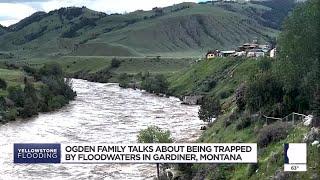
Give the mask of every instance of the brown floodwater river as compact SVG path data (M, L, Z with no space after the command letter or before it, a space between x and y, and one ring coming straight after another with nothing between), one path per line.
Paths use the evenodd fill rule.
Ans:
M164 129L170 130L175 141L182 142L188 142L196 140L200 135L200 127L203 123L197 117L199 107L182 105L179 99L172 97L168 98L160 97L138 90L120 88L117 84L88 82L84 80L73 79L73 88L78 94L76 100L72 101L69 105L58 111L50 113L44 113L30 119L11 122L0 126L0 179L6 180L17 179L29 180L56 179L75 179L79 180L84 179L113 179L117 180L130 179L152 179L156 172L155 165L151 164L80 164L13 164L13 143L126 143L136 143L138 131L152 125L156 125Z

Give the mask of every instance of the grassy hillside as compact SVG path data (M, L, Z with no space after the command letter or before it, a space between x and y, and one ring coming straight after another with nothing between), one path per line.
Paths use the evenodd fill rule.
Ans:
M181 96L193 94L210 96L220 100L222 107L222 115L205 131L197 142L216 143L257 143L262 135L264 131L273 131L274 128L279 127L284 134L283 138L277 140L271 141L271 143L264 147L259 146L258 151L258 164L255 165L251 164L227 164L223 165L211 164L196 164L188 168L185 167L181 168L189 177L187 178L202 179L270 179L282 177L286 179L309 179L315 177L319 177L320 164L319 163L319 150L316 146L312 146L308 142L308 171L300 173L283 173L283 143L301 143L306 134L310 131L310 127L304 126L301 121L292 126L283 124L276 122L267 124L264 118L258 115L251 114L247 111L241 112L237 109L236 98L237 88L243 83L247 83L258 74L264 73L266 60L275 65L274 59L241 59L219 58L221 59L204 60L183 71L176 73L169 78L170 86L169 85L170 92L177 96ZM277 136L282 136L278 133Z
M18 70L12 70L4 69L0 68L0 79L1 79L5 80L8 86L13 86L21 84L23 84L23 81L24 77L22 72ZM0 89L0 98L1 96L5 96L7 95L7 91L3 89Z
M295 125L288 131L288 135L284 138L278 141L274 142L263 148L258 148L258 164L254 166L250 164L224 165L219 165L216 169L211 172L207 172L206 178L210 179L219 176L228 179L275 179L276 175L279 179L279 174L282 174L282 178L289 179L311 179L318 176L320 168L319 163L319 150L316 146L312 146L308 142L308 158L307 162L308 170L307 172L291 173L283 173L284 158L283 151L284 143L302 143L305 135L310 131L310 127L306 127L301 123ZM266 126L262 120L249 124L246 128L239 129L239 124L243 123L241 119L234 120L229 126L225 123L229 120L229 116L232 114L232 110L225 115L219 118L202 136L199 141L201 142L216 143L237 143L241 142L250 143L256 143L260 134L262 129ZM197 172L202 170L200 169L210 169L210 166L204 165L194 166ZM277 126L277 123L273 125Z
M249 80L255 73L259 72L258 64L260 63L260 60L256 61L256 60L224 58L217 58L210 60L204 60L199 62L192 67L186 70L175 74L169 78L170 86L170 92L177 96L189 95L193 95L226 96L231 96L235 91L238 85Z
M90 10L84 7L80 8L63 8L46 13L44 12L38 12L9 27L9 32L0 36L0 50L13 53L16 59L23 59L32 57L70 55L91 56L147 56L145 55L180 56L182 57L203 55L208 49L219 48L231 49L242 43L250 41L256 38L262 42L268 41L279 32L268 25L261 22L269 20L261 15L272 10L272 8L262 5L247 3L223 3L207 4L183 3L165 8L155 8L150 11L137 11L126 14L114 14L110 15Z
M0 36L6 33L7 31L5 27L3 27L0 23Z
M319 128L320 120L319 58L319 22L314 20L319 18L319 0L310 0L295 9L292 14L284 24L284 30L281 34L279 44L281 51L276 59L265 58L261 59L214 59L200 62L186 70L175 74L170 79L170 91L176 95L200 94L209 96L200 107L199 118L206 120L213 116L205 116L209 113L217 118L204 132L198 142L222 143L231 142L239 143L244 142L258 143L258 164L200 164L189 166L178 166L185 174L188 179L274 179L278 180L295 179L320 179L320 146L311 144L320 140ZM284 164L284 143L307 143L307 172L284 172L283 168ZM296 112L314 116L309 126L305 126L301 120L290 121L294 117L278 120L292 113ZM278 117L272 121L264 116ZM304 16L300 15L307 12Z
M172 13L165 14L156 18L148 19L136 23L117 31L104 34L92 41L102 42L109 41L113 43L123 44L130 47L134 47L138 52L150 54L154 53L159 54L169 52L176 56L183 56L184 51L192 52L196 55L203 53L209 49L216 48L235 48L238 44L249 41L256 37L263 41L267 41L269 37L273 35L276 31L259 25L255 20L250 17L243 15L242 11L245 11L245 8L235 12L228 11L222 8L214 6L194 4L192 7L188 8ZM265 9L257 7L257 11L261 11Z
M288 15L288 12L292 11L293 9L296 5L299 0L280 0L282 1L276 0L270 0L268 1L252 1L253 4L257 4L265 6L271 8L271 10L269 11L264 12L261 16L261 19L259 19L260 22L265 25L276 29L281 29L282 22L283 22ZM299 2L301 2L306 0L302 0Z

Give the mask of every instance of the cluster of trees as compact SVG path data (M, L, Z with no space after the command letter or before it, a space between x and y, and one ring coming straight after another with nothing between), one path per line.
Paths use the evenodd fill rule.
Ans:
M53 11L49 13L50 15L56 12L61 16L65 16L66 18L66 19L70 20L81 15L83 12L83 10L85 7L80 8L76 7L70 7L66 8L61 8L55 11Z
M137 134L137 139L139 143L172 143L173 141L173 139L169 130L163 130L157 126L150 126L145 129L141 130L140 129L138 136ZM161 164L157 163L157 179L167 179L166 176L160 176L160 165ZM166 167L166 165L163 165L162 172L163 170L162 174L165 174L164 171Z
M158 93L167 94L168 92L169 84L166 77L163 75L162 74L152 75L148 73L142 77L142 81L141 85L142 89L146 90L147 92L154 93Z
M216 77L208 77L205 81L201 82L198 86L199 91L202 92L208 92L216 86L217 82L215 78Z
M160 8L156 7L152 9L155 13L153 17L163 16L164 14L164 12L162 8Z
M169 130L163 130L160 128L156 126L150 126L147 128L139 131L139 133L137 137L138 142L141 143L172 143L173 141L171 134Z
M7 88L7 84L6 81L0 78L0 89L6 89Z
M114 57L111 61L110 66L107 67L94 73L90 73L87 71L79 71L73 74L72 77L82 79L84 79L95 82L108 83L111 78L115 76L115 74L110 70L114 69L119 68L122 62L122 61L115 58ZM129 75L125 74L121 74L118 76L118 80L120 84L120 85L124 85L121 87L127 87L128 84L130 80L129 79Z
M111 68L117 68L121 65L121 61L115 58L113 58L111 62Z
M126 73L121 73L123 74L120 74L118 78L119 86L124 88L128 88L129 86L130 81L131 83L132 77Z
M274 122L268 125L264 125L265 121L261 122L259 114L263 114L267 116L283 117L294 111L295 112L314 115L313 126L320 127L320 22L320 0L309 0L297 7L285 22L278 43L279 56L271 64L270 60L260 59L258 63L259 72L238 87L235 93L235 101L238 108L233 109L229 118L223 118L226 127L232 123L235 123L235 130L241 130L249 127L254 131L250 135L255 135L259 148L264 148L275 142L287 138L289 133L293 130L293 126L284 122ZM209 165L193 165L190 167L184 165L182 170L191 177L187 179L203 179L207 178L220 179L227 179L229 174L235 171L234 165L217 165L213 167ZM208 121L219 114L221 110L218 101L212 98L205 99L200 107L199 116L201 120ZM261 163L247 165L247 177L250 178L256 171ZM272 3L278 3L273 0ZM278 154L273 157L277 158Z
M85 13L85 11L83 11L87 8L84 6L80 7L82 8L78 7L73 7L61 8L57 10L55 10L51 11L47 14L50 15L58 14L61 21L62 22L63 22L63 18L64 16L67 20L71 20ZM105 17L106 15L106 14L101 12L96 14L99 18Z
M10 52L11 53L0 53L0 58L3 59L10 59L14 58L14 54Z
M0 26L0 36L6 33L7 32L7 28L1 25Z
M73 24L68 30L62 33L61 37L66 38L71 38L75 37L79 35L79 34L76 32L80 29L86 26L96 26L96 25L95 21L98 19L92 18L81 17L80 20L80 22L78 23Z
M209 122L210 123L212 122L214 118L218 118L218 117L221 113L221 108L220 101L217 99L210 97L205 97L202 101L198 114L199 118L205 122Z
M296 5L296 0L280 0L282 1L276 0L272 0L268 1L252 1L252 3L259 4L269 7L270 7L270 10L263 12L261 16L263 18L263 22L261 19L260 22L261 23L266 26L277 29L280 29L283 21L287 16L287 15Z
M37 38L42 36L46 30L47 30L48 26L45 26L41 27L38 31L34 32L33 32L24 36L25 42L29 42Z
M151 74L148 72L144 73L140 73L133 75L125 73L120 74L117 79L119 83L120 87L129 88L136 88L143 89L150 93L161 94L170 94L169 89L169 83L166 76L162 74L158 74L154 75L155 74ZM118 62L118 60L113 60L111 66L113 68L115 68L119 66L121 62Z
M248 109L251 112L261 112L266 115L277 117L282 117L292 112L307 113L312 113L319 118L319 106L320 102L319 98L314 98L319 96L320 78L320 64L319 60L320 54L320 22L315 20L320 18L320 13L319 0L311 0L296 8L288 19L284 22L284 29L279 38L279 48L280 53L276 62L272 64L267 63L262 61L259 66L261 70L259 74L255 75L248 83L238 88L237 93L237 105L240 110Z
M178 7L176 8L171 10L171 12L176 12L186 9L190 8L190 6L188 5L183 5L185 6Z
M37 82L33 82L32 78L25 77L23 87L22 85L10 86L7 89L8 92L7 101L12 101L14 105L6 106L1 107L5 113L4 116L7 120L14 120L18 116L25 118L35 115L39 112L43 112L52 111L56 109L60 108L75 98L76 94L72 89L70 80L64 80L63 72L61 68L58 64L52 63L54 64L45 64L42 68L38 69L34 69L29 67L24 67L25 71L34 78Z
M23 19L19 22L18 23L11 26L10 26L9 30L17 31L20 30L25 27L35 22L38 22L42 20L43 18L48 16L49 15L45 12L40 12L42 11L38 12L37 12L28 17Z
M313 126L318 127L320 127L320 87L317 87L317 89L314 95L314 100L312 106L313 111L315 118L316 119L312 122L313 124Z
M292 129L292 126L293 125L282 122L276 122L276 123L263 127L258 135L257 139L257 143L259 147L265 147L271 143L272 142L280 140L286 138L290 129Z

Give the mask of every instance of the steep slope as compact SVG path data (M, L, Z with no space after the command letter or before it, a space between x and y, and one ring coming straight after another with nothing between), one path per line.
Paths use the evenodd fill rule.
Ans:
M240 84L249 80L249 77L252 76L258 72L258 65L260 60L231 59L224 58L219 58L212 60L204 60L197 63L188 69L177 73L173 75L169 78L170 86L170 92L176 96L197 95L205 95L218 96L218 98L220 94L228 94L228 97L232 95Z
M276 0L271 0L267 1L252 1L253 4L257 4L265 6L271 8L271 10L269 11L267 11L261 14L261 19L259 20L263 25L271 27L276 29L280 29L283 21L287 16L290 11L292 11L295 6L296 6L297 2L302 2L303 0L302 1L292 0L280 0L282 1Z
M84 7L80 8L62 8L48 13L42 12L38 12L9 27L10 32L0 37L0 49L14 52L15 56L24 55L33 56L50 55L70 53L73 49L76 43L76 37L82 35L74 32L79 29L84 29L91 26L91 27L95 26L94 22L98 19L104 17L105 13L95 12Z
M62 8L48 13L42 12L38 12L9 27L10 32L0 36L0 51L9 51L14 54L16 58L26 57L66 55L97 56L141 56L152 55L175 56L197 56L201 55L209 49L217 48L226 49L234 48L241 43L257 39L263 42L270 40L278 31L270 27L260 19L266 20L261 16L266 12L270 12L272 8L262 5L247 3L221 3L208 4L184 3L164 8L155 8L150 11L143 11L139 10L128 14L116 14L108 15L90 10L84 7L80 8L71 7L69 8Z
M3 27L0 23L0 36L6 33L7 31L5 27Z
M185 179L248 179L252 180L263 179L318 179L320 171L319 156L319 148L310 144L314 141L307 141L308 160L307 161L308 171L297 173L283 172L283 166L284 162L283 155L283 143L300 143L305 142L304 138L311 131L311 127L304 126L300 119L295 125L284 126L281 121L275 122L266 122L266 119L258 114L252 114L248 111L240 112L237 106L237 97L240 93L237 89L242 83L246 83L252 81L252 77L264 71L262 65L267 61L271 63L271 67L277 62L269 59L256 59L258 60L247 59L217 58L219 59L201 61L197 63L185 70L175 73L169 77L170 86L170 92L176 96L183 96L193 94L209 95L221 101L222 114L204 132L198 141L202 143L258 143L258 164L194 164L192 166L182 166L178 169L183 171L186 175ZM268 136L271 142L265 146L260 146L259 144L265 132L274 133L273 129L279 130L277 134ZM281 138L280 131L286 135ZM272 136L276 136L272 141Z
M136 48L137 51L144 52L148 54L157 53L166 53L175 52L175 54L182 54L187 51L194 51L196 55L203 53L209 49L216 48L233 48L244 42L250 41L254 38L257 38L262 41L268 41L268 39L275 31L269 28L264 27L258 24L254 19L241 14L240 12L236 13L212 6L204 5L196 5L191 8L189 8L154 19L136 23L123 29L105 34L99 37L96 41L108 41L113 43L117 43Z

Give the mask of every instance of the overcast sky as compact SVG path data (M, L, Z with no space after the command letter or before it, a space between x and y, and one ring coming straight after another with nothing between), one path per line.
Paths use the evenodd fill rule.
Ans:
M6 26L13 24L37 11L46 11L46 12L63 7L76 6L78 7L85 6L93 10L100 11L108 13L118 13L131 12L139 9L148 10L152 9L154 7L163 7L183 2L197 2L202 0L0 0L0 24Z

